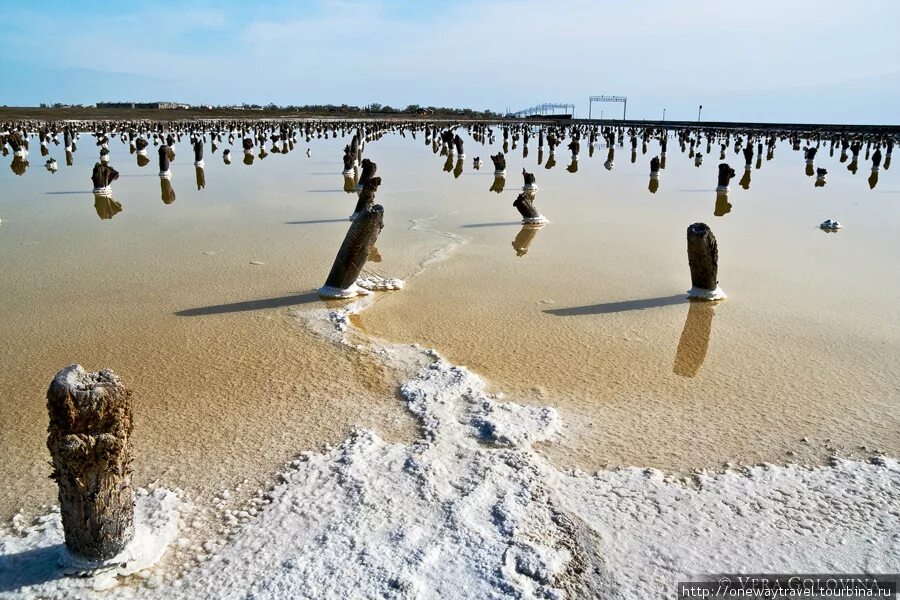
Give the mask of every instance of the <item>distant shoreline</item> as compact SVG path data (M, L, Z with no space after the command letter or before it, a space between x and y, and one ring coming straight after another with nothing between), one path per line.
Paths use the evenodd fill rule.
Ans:
M379 114L362 112L354 113L331 113L277 110L195 109L148 109L84 108L0 107L0 120L30 119L53 120L121 120L138 119L168 121L215 119L263 120L268 119L307 119L397 121L516 123L594 125L680 129L700 127L706 129L743 130L817 131L839 133L862 133L900 136L900 125L870 125L827 123L797 123L710 121L680 121L601 119L557 119L472 117L445 113L422 114L406 113Z

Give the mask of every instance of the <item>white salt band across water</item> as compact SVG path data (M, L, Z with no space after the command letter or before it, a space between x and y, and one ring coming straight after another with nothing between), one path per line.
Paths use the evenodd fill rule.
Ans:
M694 286L687 292L689 297L706 300L721 300L727 297L724 291L718 286L713 290L708 290Z

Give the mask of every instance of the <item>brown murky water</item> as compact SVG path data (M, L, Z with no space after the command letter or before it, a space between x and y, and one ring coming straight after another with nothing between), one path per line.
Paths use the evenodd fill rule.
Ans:
M648 192L648 152L631 163L629 148L618 149L614 170L603 169L607 149L581 153L577 174L568 172L568 151L558 151L554 168L539 166L535 140L526 159L520 147L510 152L506 190L492 194L492 168L472 171L471 159L497 152L467 139L467 157L457 178L418 140L388 136L366 148L384 182L377 196L387 213L374 271L409 279L403 292L386 295L354 321L369 333L398 341L423 343L482 374L512 401L555 405L566 422L565 431L544 449L561 465L589 468L627 464L677 469L757 462L818 462L831 453L900 452L900 279L897 275L900 188L892 170L882 170L877 188L868 190L866 168L853 176L823 150L817 162L831 171L827 187L815 189L800 155L784 144L752 174L749 191L732 182L727 215L715 192L716 155L697 168L672 142L656 194ZM341 149L346 140L319 140L288 155L226 166L207 150L206 187L198 191L187 145L179 146L171 180L178 199L166 206L153 163L140 170L123 145L112 144L112 163L123 175L112 187L124 210L108 221L97 217L89 179L95 148L84 142L72 166L48 174L34 152L24 177L0 170L0 341L0 454L0 517L53 500L54 489L47 477L45 389L56 369L75 361L90 369L111 367L136 391L136 471L139 485L155 480L202 497L247 478L255 485L299 451L342 440L353 427L372 427L387 439L410 439L416 427L395 395L396 377L366 353L332 344L306 330L290 313L324 306L311 292L324 282L356 198L341 191ZM683 293L689 286L684 237L688 223L707 221L719 239L721 284L730 298L716 306L689 304ZM513 204L523 164L538 177L537 206L552 222L539 230L522 230ZM829 235L815 227L827 217L841 220L846 229ZM744 162L728 152L732 166Z

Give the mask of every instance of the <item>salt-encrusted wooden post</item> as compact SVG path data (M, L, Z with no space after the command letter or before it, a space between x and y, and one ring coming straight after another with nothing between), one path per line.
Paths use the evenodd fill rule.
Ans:
M170 161L166 145L161 145L158 150L159 168L159 176L164 178L171 177L170 166Z
M383 207L376 204L359 213L351 225L340 248L324 286L318 290L320 296L326 298L346 298L358 295L360 291L356 284L357 279L368 257L370 250L383 226Z
M195 166L202 167L204 166L204 157L203 159L204 149L203 142L201 138L199 138L194 142L193 146Z
M522 192L517 197L513 205L519 212L522 217L522 224L541 224L549 221L539 213L532 203L531 198L526 192Z
M103 560L116 557L134 537L134 495L131 483L130 463L132 459L129 440L133 428L131 395L110 369L88 374L80 365L69 365L57 373L47 390L47 406L50 420L47 444L52 460L53 473L50 477L58 483L60 507L66 546L73 554L91 560Z
M704 223L694 223L687 228L687 248L692 287L688 292L690 297L708 300L720 300L726 297L724 292L718 285L717 275L718 255L716 238L708 226Z

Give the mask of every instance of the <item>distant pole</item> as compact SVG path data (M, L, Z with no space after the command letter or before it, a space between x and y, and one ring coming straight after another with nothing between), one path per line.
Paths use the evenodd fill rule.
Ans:
M589 99L589 119L591 118L592 106L593 101Z
M666 110L664 107L663 111L663 115L662 120L665 121L666 114Z
M698 122L700 122L701 118L702 105L699 105L698 112Z
M626 117L627 105L627 98L623 103L623 121L624 121Z

